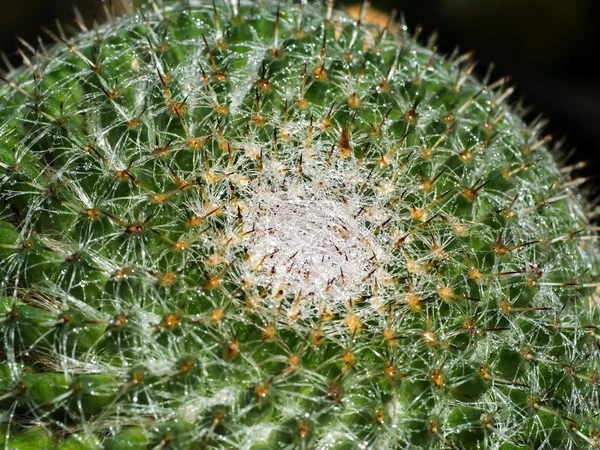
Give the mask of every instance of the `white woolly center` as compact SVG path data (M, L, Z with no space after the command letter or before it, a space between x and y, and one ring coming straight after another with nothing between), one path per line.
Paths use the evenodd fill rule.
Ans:
M366 280L373 271L377 271L384 254L366 223L364 208L360 203L360 196L350 195L344 198L332 198L331 193L319 188L317 184L307 182L282 190L276 190L264 185L253 197L249 220L244 221L250 244L247 250L250 256L248 269L254 271L254 279L258 284L269 285L276 289L283 289L286 294L312 298L316 300L326 299L331 307L331 300L349 300L361 292Z

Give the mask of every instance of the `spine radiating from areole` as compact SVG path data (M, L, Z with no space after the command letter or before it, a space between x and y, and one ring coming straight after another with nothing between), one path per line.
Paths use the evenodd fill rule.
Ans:
M540 121L525 125L503 79L491 84L475 79L469 55L441 55L390 20L384 28L366 22L364 6L358 21L328 5L188 0L153 2L127 16L110 18L71 37L52 31L53 46L20 48L23 64L0 77L0 308L0 441L6 448L91 449L394 449L599 449L599 261L596 230L589 222L573 168L557 166Z

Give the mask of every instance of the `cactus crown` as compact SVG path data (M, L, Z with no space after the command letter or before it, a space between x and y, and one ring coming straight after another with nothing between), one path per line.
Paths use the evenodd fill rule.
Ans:
M321 5L186 1L151 5L132 16L116 18L70 39L59 33L56 45L23 56L24 65L2 77L0 121L2 305L0 383L4 445L10 448L282 448L454 448L459 449L598 448L598 383L597 244L567 169L558 170L538 122L527 126L507 101L510 91L501 81L488 86L471 75L473 64L464 55L441 56L409 35L405 26L393 33Z

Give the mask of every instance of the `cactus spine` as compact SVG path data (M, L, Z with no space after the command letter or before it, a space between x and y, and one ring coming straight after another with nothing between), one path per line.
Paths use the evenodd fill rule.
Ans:
M351 19L327 5L191 1L156 4L68 38L58 33L55 44L31 54L23 48L23 66L2 76L0 122L2 298L0 392L4 448L115 449L261 449L432 448L477 449L598 448L599 356L596 237L568 169L557 169L539 123L524 125L504 83L485 84L470 75L473 63L458 53L447 58L418 43L402 26L398 32Z

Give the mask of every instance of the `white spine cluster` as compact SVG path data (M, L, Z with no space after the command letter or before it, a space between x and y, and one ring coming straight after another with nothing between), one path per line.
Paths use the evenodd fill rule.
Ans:
M303 297L301 309L313 309L312 314L324 306L337 311L341 302L345 309L348 299L357 298L370 291L370 284L364 282L371 276L378 278L384 275L387 256L386 248L390 245L387 233L374 234L374 221L385 222L385 213L380 217L372 217L373 212L382 207L376 204L377 199L363 196L353 180L363 180L364 176L340 167L339 171L310 160L303 162L300 174L298 168L289 175L281 174L267 169L259 184L255 184L245 203L244 216L244 238L240 243L247 248L249 258L243 270L244 277L252 277L257 284L264 286L270 285L283 289L287 295Z

